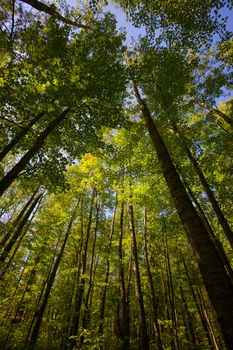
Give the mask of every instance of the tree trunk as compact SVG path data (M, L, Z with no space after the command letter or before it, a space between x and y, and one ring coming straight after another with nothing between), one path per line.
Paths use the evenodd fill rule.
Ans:
M198 97L197 96L193 96L194 98L199 100L200 105L201 105L212 113L216 116L218 116L222 119L229 125L232 127L233 127L233 120L227 115L223 112L221 111L217 108L212 107L207 104L204 100L198 99Z
M119 269L120 289L120 293L122 313L122 316L118 318L120 323L119 336L122 341L123 341L122 350L126 350L130 349L130 318L129 297L127 294L125 283L125 278L123 258L123 254L122 243L123 239L124 219L124 203L123 201L121 205L120 222L120 230L118 250L119 262Z
M191 199L195 204L199 215L208 232L220 255L223 263L231 279L231 280L233 284L233 271L231 267L230 263L223 247L222 244L218 238L214 233L208 221L206 216L201 207L194 194L190 188L185 180L183 178L183 182Z
M66 24L71 25L72 25L79 28L87 29L89 28L88 26L83 24L80 22L71 20L68 18L63 17L57 10L55 6L53 5L49 6L42 2L37 0L20 0L23 2L42 12L43 12L61 21Z
M10 253L11 250L13 246L16 242L20 236L24 227L25 227L29 218L36 206L42 196L42 194L39 194L34 200L31 204L21 221L13 234L11 238L5 246L2 252L0 257L0 261L1 265L3 264Z
M31 129L43 116L45 112L41 112L34 118L29 122L27 126L22 129L11 141L8 145L4 147L4 148L0 153L0 163L5 157L13 148Z
M173 128L175 132L179 135L180 139L180 140L189 159L197 173L202 185L203 186L211 204L213 209L224 232L230 244L232 249L233 249L233 233L220 207L215 197L213 192L210 187L198 163L196 159L192 154L181 134L180 131L177 126L174 122L172 122Z
M50 133L64 120L67 115L69 111L69 108L65 110L48 124L48 125L45 129L38 137L35 141L33 145L29 150L12 169L1 179L0 184L0 195L1 197L4 193L13 182L18 176L25 168L26 166L30 161L38 152L43 145L45 140Z
M15 220L9 225L11 226L7 233L4 236L1 242L0 243L0 249L3 248L6 243L9 239L12 233L19 223L24 215L26 211L34 199L38 191L39 187L38 186L30 198L24 206L20 212Z
M147 211L145 207L144 212L144 251L146 267L150 289L152 311L152 313L154 325L157 335L157 342L158 348L159 350L163 350L162 341L159 323L158 322L158 297L156 296L153 279L150 267L149 256L148 257L147 237Z
M76 345L77 340L76 337L78 333L79 323L81 311L83 296L85 288L85 280L84 276L86 272L87 258L88 248L91 228L93 212L93 207L96 194L96 190L94 186L92 193L92 197L91 198L89 215L86 233L86 238L84 244L82 255L81 281L77 280L78 285L76 290L75 301L74 310L74 314L72 322L72 327L70 336L72 336L73 337L71 341L71 348L73 349Z
M169 302L171 310L172 327L175 341L173 347L177 349L178 350L180 349L178 335L178 329L176 312L175 303L175 296L173 282L171 268L169 250L168 252L167 232L165 232L164 243L164 253L166 260L166 273L167 275L168 293ZM165 222L164 225L165 227Z
M111 228L109 238L109 244L107 258L107 265L105 275L104 285L102 297L101 301L100 314L99 333L99 334L103 334L103 330L105 311L105 303L107 290L109 277L110 263L110 255L112 243L112 239L114 231L115 224L116 210L117 206L115 206L112 219Z
M96 220L94 232L94 236L92 249L91 258L90 273L88 289L86 295L84 306L84 312L82 322L82 326L84 329L88 326L90 318L90 306L89 304L92 287L93 281L94 260L95 256L95 248L96 244L97 232L99 220L99 208L96 202Z
M74 219L75 219L76 211L78 205L78 203L73 212L69 223L65 234L64 239L57 257L48 280L47 284L41 304L38 310L37 311L34 323L29 340L28 345L28 349L33 349L33 348L37 341L45 309L47 305L52 287L55 279L58 268L64 252L65 248Z
M144 304L142 291L141 287L141 283L139 267L136 236L134 220L134 214L133 205L131 204L130 203L129 208L130 226L132 241L133 256L134 260L135 272L135 281L136 297L138 301L139 313L140 338L141 342L141 349L143 350L147 350L150 348L149 345L149 339L147 329L146 318Z
M233 285L223 264L221 258L206 229L198 215L181 181L172 161L165 144L158 131L147 107L140 95L136 85L134 83L134 88L136 97L141 109L143 117L151 139L155 147L163 174L169 188L171 196L187 235L195 254L199 268L211 302L216 312L218 321L220 326L226 346L229 350L233 348Z
M43 196L43 194L42 194L38 201L35 209L32 216L29 221L21 231L22 231L21 235L20 236L12 254L5 265L0 274L0 280L1 280L8 270L11 265L12 261L13 261L18 250L20 246L22 241L27 233L33 219L37 211L40 206Z

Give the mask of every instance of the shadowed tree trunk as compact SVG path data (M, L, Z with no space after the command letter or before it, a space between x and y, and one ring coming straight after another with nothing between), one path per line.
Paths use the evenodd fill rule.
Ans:
M157 129L148 109L145 103L140 96L137 86L134 84L135 95L139 104L147 128L152 142L156 150L162 171L179 216L192 247L207 291L211 302L216 312L218 320L226 346L229 350L233 348L233 286L230 278L222 262L222 260L205 227L198 215L193 205L177 172L163 140Z
M107 265L105 275L104 286L101 301L100 314L99 333L102 334L103 334L104 328L104 323L105 309L105 305L107 290L109 277L110 263L110 255L112 243L112 239L114 232L115 225L115 221L117 205L116 205L114 209L112 220L110 233L109 238L109 243L107 257Z
M163 350L161 335L160 328L158 321L158 297L156 296L153 279L150 267L149 256L148 257L147 237L147 211L145 207L144 212L144 251L146 267L150 289L151 300L152 310L152 314L154 325L157 335L157 342L158 348L159 350Z
M214 233L203 210L202 209L194 194L184 179L182 179L183 182L191 199L195 204L200 217L208 232L220 255L222 259L222 261L231 279L231 280L233 284L233 271L231 267L230 263L223 247L222 244L218 238Z
M36 206L42 196L42 194L39 194L34 200L31 204L15 231L13 232L12 236L6 244L1 254L0 259L0 263L3 264L7 258L10 253L13 246L19 238L22 233L23 228L24 228L27 223L29 218Z
M45 112L41 112L26 125L11 141L8 145L4 147L4 148L0 153L0 163L8 153L12 150L15 145L17 145L20 140L30 131L33 126L34 125L43 117L44 113Z
M77 27L80 28L88 29L88 26L85 25L77 21L73 21L68 18L63 17L57 10L54 4L52 4L49 6L44 3L37 0L20 0L23 2L42 12L43 12L61 21L66 24L72 25Z
M72 323L70 336L72 336L72 338L70 346L72 350L76 345L77 341L76 337L78 333L80 316L83 297L84 292L85 288L85 277L87 261L88 248L91 229L94 202L96 195L96 190L94 186L92 193L90 204L90 208L88 222L87 224L86 237L83 248L82 256L81 277L80 282L78 279L77 281L78 285L77 286L74 303L74 313Z
M1 180L0 183L0 195L1 197L4 193L16 179L20 173L24 170L26 166L30 161L38 152L43 145L48 135L64 120L67 115L69 111L69 108L65 110L49 123L42 133L38 136L33 145L20 160Z
M9 269L9 268L14 260L16 254L20 246L22 241L27 233L35 215L37 211L40 206L41 202L43 198L43 193L37 202L36 206L30 219L26 224L24 228L23 228L13 252L2 270L0 275L0 279L4 278L3 277Z
M233 249L233 233L220 207L215 197L213 192L210 187L197 161L195 157L193 156L184 139L180 132L179 128L177 126L174 122L172 122L173 128L175 132L179 135L180 139L180 140L187 155L194 168L196 171L201 183L204 188L209 200L221 226L230 244L232 249Z
M139 314L139 323L140 331L141 349L143 350L148 350L149 348L149 340L147 328L145 311L142 291L141 286L141 281L139 267L136 236L134 218L134 214L133 205L131 204L130 203L129 208L130 228L131 232L132 242L132 251L134 260L135 274L135 285L136 297L138 302Z
M38 191L39 187L38 186L30 198L24 206L16 218L13 222L14 223L10 223L10 228L4 236L1 242L0 243L0 249L3 248L6 243L9 239L11 235L17 226L21 221L21 220L25 213L27 209L30 205L34 199Z
M119 268L120 290L120 301L119 307L121 307L122 311L119 310L119 318L118 318L120 325L119 333L119 337L123 342L122 346L122 350L128 350L130 347L130 316L129 299L129 295L127 295L127 293L125 283L125 278L123 258L123 251L122 246L124 226L124 203L123 201L121 205L120 220L120 230L118 250L119 262Z
M82 326L84 329L87 328L90 321L90 300L91 292L93 284L94 261L95 257L95 251L97 234L99 219L99 208L96 202L96 219L94 232L94 236L92 249L91 258L90 273L88 289L86 295L84 306L84 312L82 322Z
M56 275L58 268L62 258L72 225L75 218L77 208L79 203L78 203L73 211L71 218L65 233L64 239L57 257L48 280L47 283L42 301L37 311L36 316L34 320L34 324L30 335L28 343L26 348L29 349L33 349L37 341L39 333L43 318L44 312L46 308L49 298L50 294Z

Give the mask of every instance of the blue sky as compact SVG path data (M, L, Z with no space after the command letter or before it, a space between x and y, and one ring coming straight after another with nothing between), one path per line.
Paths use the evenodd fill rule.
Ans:
M104 12L110 11L111 12L116 16L117 22L117 27L119 30L122 26L126 28L126 43L129 44L132 42L132 37L135 41L137 39L139 35L140 35L144 36L146 32L144 28L143 27L139 28L134 27L134 26L131 22L127 20L127 16L126 15L121 8L115 6L115 5L112 4L105 7ZM233 31L233 10L230 10L225 7L225 8L221 10L221 14L224 16L228 16L227 26L229 30ZM70 5L75 7L79 2L78 0L66 0L66 2ZM46 0L51 3L55 0Z
M117 20L117 27L119 30L122 26L123 27L126 29L126 43L129 44L132 42L132 37L135 41L139 35L145 35L145 33L146 33L144 28L136 28L131 22L127 20L127 17L123 10L112 5L108 5L110 6L107 6L105 12L108 11L109 11L115 15Z

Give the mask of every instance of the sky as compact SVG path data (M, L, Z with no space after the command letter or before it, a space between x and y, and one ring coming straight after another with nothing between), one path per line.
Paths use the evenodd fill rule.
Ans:
M136 40L139 35L140 35L144 36L146 33L145 28L137 28L128 20L126 15L121 8L117 8L113 5L108 5L105 10L105 12L109 11L115 15L117 20L117 29L119 29L123 26L126 30L126 43L129 44L132 42L132 39Z
M122 9L112 4L105 7L104 12L110 11L112 13L116 16L117 22L117 29L119 29L123 26L126 30L126 44L130 44L132 41L137 39L139 35L140 35L144 36L146 33L145 28L141 27L142 28L137 28L128 20L126 15ZM225 7L226 8L222 9L220 13L224 16L228 16L227 26L229 30L233 32L233 10L230 10ZM75 7L79 2L78 0L65 0L68 5ZM55 1L53 0L46 0L46 2L50 2L51 3Z

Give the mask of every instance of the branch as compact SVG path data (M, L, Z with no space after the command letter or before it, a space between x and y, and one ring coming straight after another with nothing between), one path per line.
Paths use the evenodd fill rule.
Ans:
M37 10L45 13L55 18L56 18L64 23L75 26L81 28L88 29L90 28L86 25L82 24L83 23L73 21L67 18L66 18L59 13L54 5L49 6L37 0L19 0L31 6Z

